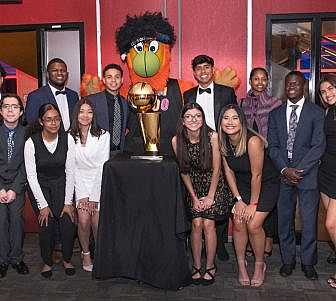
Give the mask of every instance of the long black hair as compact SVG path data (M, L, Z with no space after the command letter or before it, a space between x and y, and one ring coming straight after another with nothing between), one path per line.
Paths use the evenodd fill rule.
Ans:
M69 132L70 134L74 139L77 144L77 142L78 137L82 144L83 138L78 119L78 116L80 112L80 109L82 105L86 104L90 106L93 112L93 116L91 125L90 130L91 135L98 138L106 131L104 130L103 130L98 126L96 116L95 109L92 103L89 99L84 97L79 100L76 104L74 108L72 117L73 117L71 125Z
M27 139L31 137L33 135L37 133L41 133L43 129L43 127L40 123L40 120L42 120L47 111L52 110L58 111L57 112L58 114L61 119L61 115L59 110L57 106L51 103L47 103L42 105L41 105L38 112L38 117L28 128L26 133L26 137ZM61 130L61 125L60 128Z
M176 137L176 154L180 169L182 173L188 173L190 170L190 162L188 157L188 153L187 144L190 143L187 130L183 123L184 116L187 111L192 109L196 109L200 111L202 115L202 119L203 123L200 129L199 138L199 143L200 147L199 152L200 160L203 170L210 170L212 167L212 153L209 148L210 139L209 134L209 129L206 124L204 111L200 105L196 103L187 103L182 109L181 115L179 119L177 124Z

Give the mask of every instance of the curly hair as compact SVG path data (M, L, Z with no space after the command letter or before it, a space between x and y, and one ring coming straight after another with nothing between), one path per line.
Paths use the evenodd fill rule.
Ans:
M150 39L154 39L165 44L174 45L176 39L173 26L169 23L167 18L164 18L160 12L154 12L152 13L147 11L145 14L138 16L134 15L134 17L127 15L125 23L121 27L117 29L116 34L116 42L120 55L128 52L130 48L137 44L139 42L146 41Z

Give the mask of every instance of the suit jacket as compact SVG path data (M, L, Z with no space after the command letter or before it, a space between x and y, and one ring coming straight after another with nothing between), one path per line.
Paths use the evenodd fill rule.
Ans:
M92 103L94 105L96 114L97 122L99 126L100 127L108 131L110 131L109 120L109 114L107 100L106 96L105 91L94 94L88 96L88 97ZM120 146L120 150L124 150L125 139L125 135L127 121L128 111L128 104L126 100L126 99L121 96L119 96L121 99L123 116L122 117L122 132L125 134L121 137ZM112 132L111 135L112 137Z
M225 105L232 104L237 104L236 96L234 90L230 87L225 86L214 83L214 118L216 126L216 130L218 127L218 123L219 115L222 109ZM196 102L198 86L185 91L183 95L184 103L192 102Z
M26 128L19 124L16 129L15 138L15 148L10 162L8 162L7 151L7 139L4 134L4 126L1 122L0 129L0 189L11 190L15 191L18 194L24 192L26 181L26 175L24 161L24 155L25 133Z
M40 88L29 93L28 96L25 111L25 115L26 121L30 124L34 122L38 119L38 113L39 109L43 104L50 103L54 104L58 108L57 103L49 85L47 85ZM68 104L69 109L69 113L70 123L72 120L72 116L74 107L76 103L79 99L77 92L67 88L65 88ZM64 127L62 121L62 127Z
M295 168L305 170L302 174L303 177L298 184L298 188L305 189L313 189L317 188L317 176L319 160L323 153L326 145L324 130L324 113L322 109L316 105L306 100L304 103L297 126L294 143L292 160L290 166ZM268 124L268 143L269 155L278 169L280 171L289 165L288 161L287 140L288 137L286 111L287 107L287 102L270 112Z

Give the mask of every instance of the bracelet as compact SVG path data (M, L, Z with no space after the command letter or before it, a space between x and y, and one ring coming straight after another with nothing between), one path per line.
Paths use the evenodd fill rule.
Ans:
M256 203L250 203L250 205L257 206L258 204L258 202L254 202Z
M239 196L235 196L233 199L235 202L242 201L242 197L238 195Z

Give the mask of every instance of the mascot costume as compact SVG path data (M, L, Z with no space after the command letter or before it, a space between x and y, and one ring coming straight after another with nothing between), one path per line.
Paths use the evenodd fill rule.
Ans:
M163 17L161 13L153 12L155 13L148 12L139 16L127 16L125 23L116 31L116 43L122 60L127 63L131 84L133 85L139 82L146 82L154 89L159 99L157 108L161 114L160 139L160 149L162 154L167 154L172 155L171 140L175 133L177 124L183 104L183 92L189 89L194 85L190 82L169 78L171 58L171 49L175 43L175 39L174 29L167 19ZM135 153L142 153L144 150L136 114L135 112L131 112L129 116L128 126L129 132L126 137L126 150ZM219 79L219 83L235 87L240 83L233 69L227 68L222 72L216 71L215 76Z

